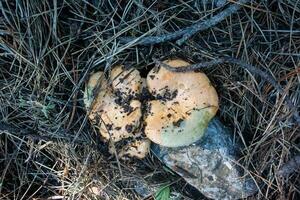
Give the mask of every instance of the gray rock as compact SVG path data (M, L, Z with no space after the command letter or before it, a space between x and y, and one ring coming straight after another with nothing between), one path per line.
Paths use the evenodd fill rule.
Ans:
M237 162L239 155L239 145L233 142L233 134L217 119L213 119L210 123L204 136L202 139L191 145L178 148L170 148L164 147L154 144L152 146L152 150L156 156L170 168L181 176L191 185L197 189L206 196L213 199L240 199L254 194L257 190L257 186L247 173Z

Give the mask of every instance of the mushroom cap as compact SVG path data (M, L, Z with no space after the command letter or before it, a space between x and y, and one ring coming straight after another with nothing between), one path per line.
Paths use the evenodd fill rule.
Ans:
M98 83L99 83L99 86L102 87L106 86L107 84L104 78L104 73L100 71L99 72L93 73L90 77L86 85L85 86L84 97L83 101L86 108L90 108L91 105L94 99L93 94L94 90ZM99 90L101 90L100 88Z
M96 101L89 116L90 119L97 124L98 124L100 132L102 136L105 140L111 140L117 142L123 139L131 137L135 135L135 130L139 127L140 123L140 119L142 116L141 107L141 103L137 100L133 100L128 103L121 103L123 104L116 103L118 98L109 92L108 92L103 95L99 94L100 98Z
M117 96L114 92L112 88L107 84L107 80L99 80L103 73L98 71L97 73L93 74L87 84L86 88L84 102L85 100L85 106L90 109L89 115L89 119L99 128L101 136L106 140L112 140L113 142L117 142L125 138L133 137L136 129L140 126L140 120L142 116L141 107L141 103L137 100L122 99L122 96ZM102 86L99 90L92 103L92 99L91 94L98 82ZM116 81L123 76L119 76L114 79ZM124 78L124 82L127 81L128 76ZM136 69L134 73L138 72Z
M197 72L173 72L161 67L152 69L147 76L147 83L149 91L158 99L148 102L148 108L145 119L145 135L152 141L163 146L174 147L189 145L198 140L202 137L209 122L215 115L218 109L218 96L214 88L205 74ZM172 67L186 66L190 64L178 59L176 60L170 60L163 62Z
M118 65L112 69L110 76L110 80L112 81L112 88L117 96L119 96L124 99L130 99L135 98L140 94L142 87L142 80L140 74L138 70L132 68L130 69L125 69L123 65Z

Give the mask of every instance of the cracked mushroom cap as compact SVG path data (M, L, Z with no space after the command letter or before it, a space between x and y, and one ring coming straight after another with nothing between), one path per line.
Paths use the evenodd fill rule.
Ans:
M191 144L198 140L203 136L204 132L207 127L209 122L215 115L218 109L218 97L215 89L211 84L208 78L205 74L197 72L172 72L162 67L160 67L151 69L147 77L147 83L149 91L157 99L148 102L147 111L145 118L145 135L152 141L163 146L172 147L177 147ZM182 60L176 59L163 62L172 67L178 67L190 65L189 63Z
M131 94L130 90L129 90L123 85L126 88L120 88L124 95L115 94L113 89L107 84L107 80L100 80L100 78L103 74L102 72L98 72L93 74L88 82L85 93L85 106L90 109L89 116L90 120L98 127L102 136L106 140L110 140L114 142L117 142L125 138L128 138L134 136L136 130L140 124L140 120L142 116L141 107L141 103L137 100L132 100L121 98L126 94ZM94 97L90 97L93 90L98 83L101 86L98 93ZM121 82L127 82L127 78L132 76L125 76ZM114 78L114 81L118 82L121 76Z
M138 70L131 68L133 69L125 69L124 66L120 65L115 67L114 67L111 72L110 79L112 82L112 87L114 91L114 93L124 99L128 99L137 98L140 93L142 89L142 79Z

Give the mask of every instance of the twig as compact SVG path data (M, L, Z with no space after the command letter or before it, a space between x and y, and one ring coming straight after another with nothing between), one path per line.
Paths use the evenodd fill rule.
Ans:
M198 70L203 68L207 68L215 65L225 63L225 59L223 58L218 58L211 61L201 63L193 64L187 66L177 67L176 68L169 65L158 60L154 58L153 57L154 62L158 65L163 67L170 71L175 72L186 72Z
M239 1L235 3L216 15L205 21L203 21L196 23L195 24L180 30L170 33L158 36L152 36L144 37L140 39L135 37L127 37L121 38L120 42L126 43L131 42L135 40L137 40L137 44L142 45L151 45L165 42L173 40L178 39L176 43L181 46L185 41L198 32L206 30L214 26L222 21L227 17L236 12L241 8L241 5L246 3L250 0L239 0Z
M177 41L176 43L179 45L183 44L185 41L198 32L202 31L214 26L225 19L227 17L236 12L241 8L241 4L244 4L248 2L250 0L240 0L240 1L230 6L226 9L220 13L216 15L210 19L206 21L197 23L194 25L188 28L186 32L182 37L182 38Z
M289 175L295 171L297 171L300 167L300 155L298 155L296 156L291 159L286 163L278 170L277 175L284 178L284 177L288 177Z
M215 65L224 63L235 64L245 69L254 74L258 75L265 80L266 80L282 95L286 95L285 97L285 101L287 102L288 107L292 109L293 111L293 116L298 125L300 125L300 117L298 111L297 113L297 108L293 103L291 99L285 94L285 92L281 86L271 75L266 72L259 69L250 64L244 62L238 59L227 57L223 57L225 58L218 58L212 61L201 63L194 64L186 66L178 67L174 68L165 63L159 61L155 59L153 59L157 64L171 71L176 72L185 72L198 70L204 68L210 67Z
M72 125L75 114L77 102L78 92L78 91L77 89L73 97L73 106L72 111L70 115L69 123L68 123L67 127L68 131L71 126ZM72 65L73 67L72 68L74 81L77 85L78 81L78 72L76 68L75 70L75 64L73 58L72 60Z

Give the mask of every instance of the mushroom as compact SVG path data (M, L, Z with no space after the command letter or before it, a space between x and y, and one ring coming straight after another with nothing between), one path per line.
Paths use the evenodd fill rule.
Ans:
M131 69L125 70L123 66L121 65L120 65L113 68L110 75L110 79L112 80L112 88L114 91L114 93L123 99L128 100L135 98L134 99L138 98L138 96L141 92L142 88L142 79L138 70L134 69Z
M173 72L161 67L157 66L150 71L147 77L147 85L150 92L156 99L148 102L146 115L145 117L145 133L148 138L155 143L168 147L176 147L189 145L197 141L202 137L209 122L215 115L218 109L218 97L215 89L211 84L208 78L205 74L198 72ZM190 65L188 62L177 59L164 61L164 63L172 67L178 67Z
M92 75L91 76L87 84L84 96L84 102L87 109L89 109L89 118L98 128L103 140L115 143L127 139L137 137L140 125L140 120L142 116L141 105L140 101L136 99L140 95L142 81L138 71L134 69L127 70L122 66L116 66L111 72L110 79L105 79L102 72L97 72ZM137 154L132 153L135 146L140 151L149 149L150 148L145 146L149 143L141 142L132 142L133 147L129 145L127 148L130 152L127 153L123 151L122 155L130 155L134 156L136 155L140 158L147 155L147 153ZM92 96L96 92L95 98Z
M84 98L84 104L86 108L90 108L90 107L93 102L93 93L96 88L96 87L98 83L100 84L101 82L101 85L98 85L103 87L107 85L106 80L103 80L103 72L99 72L93 73L90 77L88 81L88 82L85 87ZM102 90L99 87L100 91Z
M94 105L93 110L90 114L90 119L100 125L99 129L102 136L105 140L112 140L113 142L117 142L125 138L128 138L134 136L135 130L139 127L140 119L142 115L141 110L141 103L137 100L133 100L129 102L124 102L121 104L119 104L116 96L109 92L108 92L103 96L99 95L101 98Z

